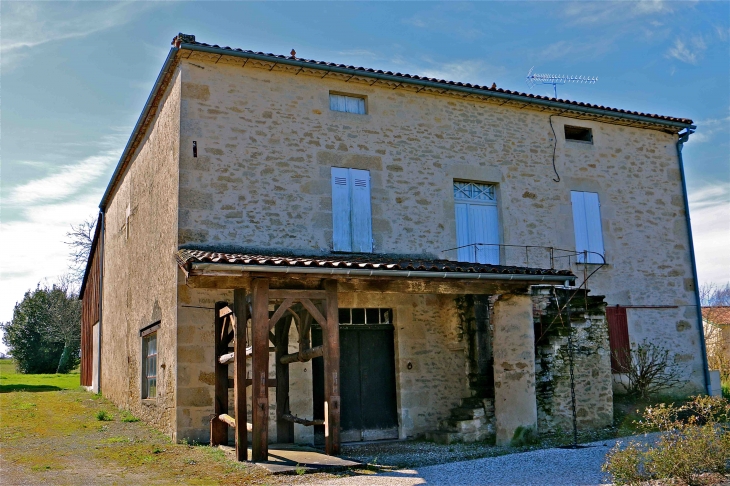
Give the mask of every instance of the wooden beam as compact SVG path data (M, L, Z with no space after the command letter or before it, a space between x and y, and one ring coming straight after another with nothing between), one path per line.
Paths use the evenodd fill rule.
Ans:
M267 386L269 361L268 345L269 339L269 320L268 307L269 299L268 295L269 283L268 279L254 279L253 286L252 345L253 349L252 362L252 419L253 424L252 443L252 461L268 461L268 431L269 413L268 390Z
M214 365L214 413L215 417L228 413L228 366L216 361ZM227 343L223 343L221 338L224 325L224 317L221 317L221 310L228 307L226 302L216 302L215 307L214 334L214 352L216 357L224 353L227 347ZM228 426L223 422L211 420L211 445L216 446L220 444L227 444L228 438Z
M288 353L289 339L289 331L292 319L288 315L278 321L275 326L276 344L275 364L276 370L276 391L277 443L290 443L294 442L294 424L282 419L283 415L289 412L289 387L290 381L288 364L284 364L280 361L280 357Z
M295 353L287 354L282 356L278 359L281 364L289 364L295 362L305 362L323 355L324 347L322 346L318 346L313 348L308 349Z
M236 427L236 419L226 414L222 414L218 416L218 419L223 422L232 427Z
M248 306L246 300L246 294L244 289L234 289L234 313L232 325L234 333L234 400L235 416L241 424L246 421L247 414L246 393L246 354L247 350L246 325L248 318ZM236 461L246 461L248 457L248 438L247 431L242 427L237 427L235 433Z
M306 426L324 425L325 421L320 419L314 420L316 419L309 419L301 418L291 414L283 414L281 418L284 420L289 421L293 423L297 423Z
M340 405L340 355L337 290L337 282L333 280L327 280L324 284L327 297L325 305L326 323L323 327L325 404L325 450L328 455L339 455L341 450L340 443L340 418L341 414Z
M288 298L283 301L276 310L268 322L268 326L269 330L274 328L274 327L284 314L294 303L294 299Z
M323 300L327 297L325 291L321 290L308 290L270 289L269 294L269 298L273 300L278 299L291 299L298 300L303 298L315 300Z
M323 316L310 300L306 299L302 299L300 302L312 316L320 325L320 326L325 327L327 324L326 318Z

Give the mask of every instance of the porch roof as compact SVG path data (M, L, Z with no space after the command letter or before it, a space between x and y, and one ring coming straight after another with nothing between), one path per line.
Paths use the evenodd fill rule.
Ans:
M182 269L188 273L207 264L226 266L244 272L300 273L328 275L343 275L356 277L371 276L391 276L396 277L507 280L537 282L548 281L563 282L567 280L574 281L575 275L568 270L545 269L525 267L495 265L432 259L424 259L373 254L354 254L307 256L303 255L230 253L206 250L181 249L174 256Z

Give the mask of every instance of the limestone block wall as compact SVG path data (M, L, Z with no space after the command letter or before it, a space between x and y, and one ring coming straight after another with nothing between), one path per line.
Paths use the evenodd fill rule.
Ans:
M570 381L568 333L572 327L574 374L577 422L579 429L594 429L611 425L613 420L613 397L607 322L605 318L605 304L602 296L594 297L589 295L587 301L582 291L575 295L570 303L570 326L568 326L568 311L564 309L562 321L558 313L552 288L547 287L533 287L533 307L535 322L535 345L538 421L538 429L541 433L572 430L572 409ZM557 290L557 296L563 304L574 291Z
M439 420L448 416L450 409L458 405L461 397L468 396L463 349L450 350L448 346L457 343L457 319L453 296L415 295L368 293L338 293L339 307L373 307L392 308L395 328L395 353L396 385L400 438L414 437L436 428ZM204 442L209 441L209 421L213 413L214 374L213 337L213 307L216 301L233 301L233 291L194 289L187 287L181 277L178 289L178 374L177 437ZM290 364L290 405L292 413L301 417L313 417L311 362ZM271 388L269 393L270 407L269 441L276 442L275 416L276 406L275 388ZM295 424L295 442L300 443L313 443L313 428ZM298 335L294 327L290 331L290 352L296 352ZM273 355L270 361L270 379L275 377ZM249 423L251 407L249 391L248 403Z
M605 296L609 305L677 305L677 312L638 312L628 318L632 340L652 335L678 348L679 354L686 356L691 384L699 389L703 385L697 325L685 329L681 321L696 322L686 226L674 134L550 115L526 108L521 110L468 99L374 86L340 79L257 68L224 57L214 65L204 55L183 51L182 72L179 245L194 246L253 248L327 254L332 248L331 166L367 169L371 174L374 252L455 258L456 234L452 183L455 179L496 183L502 243L575 249L570 190L598 192L607 263L591 280L590 289ZM366 96L368 114L359 115L330 111L328 97L330 91ZM562 130L567 123L592 128L593 143L566 141ZM526 265L523 252L504 251L502 264ZM531 265L548 266L547 253L536 250L529 255ZM582 277L585 268L559 260ZM198 157L192 157L192 142L197 141Z
M101 392L119 407L126 409L174 437L176 396L175 391L177 334L176 291L177 266L173 257L177 243L177 215L181 77L178 70L167 90L161 106L143 142L137 150L118 187L111 197L105 213L102 310L101 369ZM139 330L159 321L161 326L157 333L158 349L157 398L141 400L141 382L142 342Z

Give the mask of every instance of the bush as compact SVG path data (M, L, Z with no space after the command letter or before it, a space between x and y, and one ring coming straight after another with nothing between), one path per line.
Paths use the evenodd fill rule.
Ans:
M133 415L128 411L127 412L126 410L121 412L121 421L124 422L138 422L140 418L138 418Z
M102 421L112 421L113 419L113 415L108 412L104 410L99 410L96 415L97 420Z
M540 440L538 435L534 428L528 427L519 426L515 431L513 437L510 444L514 447L518 447L534 445L538 444Z
M727 426L730 421L730 401L719 397L696 397L691 401L679 407L663 404L645 410L642 420L637 423L644 432L659 431L661 435L655 444L651 445L632 440L623 450L619 442L610 452L602 469L611 474L616 484L633 484L651 480L680 480L690 485L698 484L699 476L705 473L725 473L730 465L730 431Z
M616 351L614 355L619 367L619 373L624 375L628 381L626 388L627 395L642 399L647 399L665 390L669 390L674 387L683 383L681 370L668 350L649 342L645 341L623 352Z

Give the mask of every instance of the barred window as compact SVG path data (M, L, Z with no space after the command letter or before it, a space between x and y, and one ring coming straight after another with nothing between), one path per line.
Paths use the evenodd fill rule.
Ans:
M157 378L157 333L153 332L142 337L142 399L156 398Z

